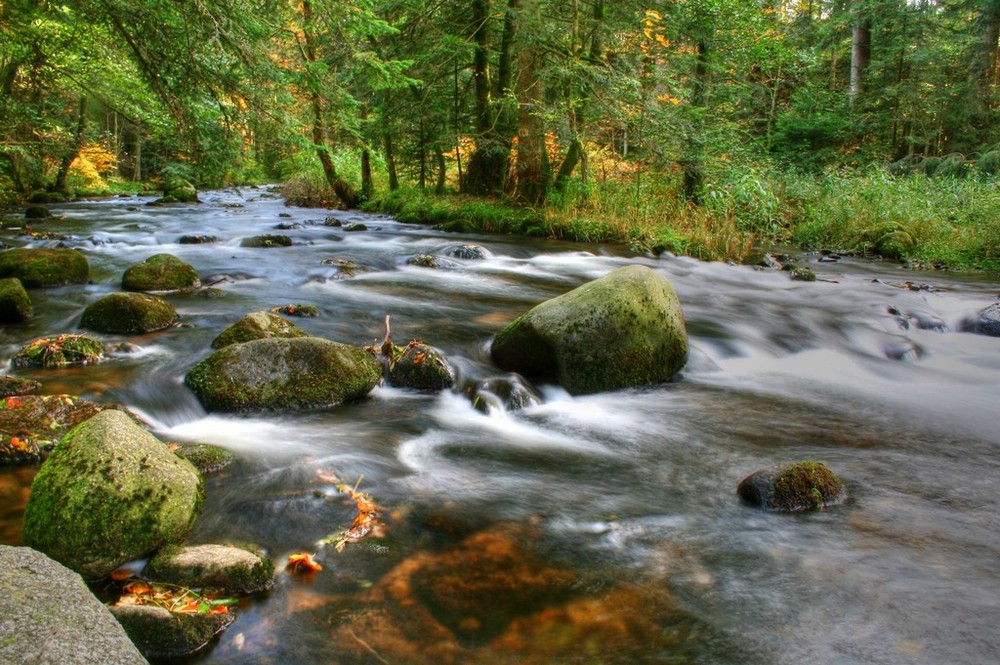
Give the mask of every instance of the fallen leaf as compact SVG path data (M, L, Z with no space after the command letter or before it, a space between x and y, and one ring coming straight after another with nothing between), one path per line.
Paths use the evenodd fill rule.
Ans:
M313 560L313 555L301 552L295 554L289 555L286 570L293 573L305 573L323 570L322 565Z

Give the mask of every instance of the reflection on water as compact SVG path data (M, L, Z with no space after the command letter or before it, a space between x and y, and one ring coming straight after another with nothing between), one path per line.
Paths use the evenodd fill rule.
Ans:
M290 552L315 551L326 567L309 584L281 574L275 592L240 606L238 620L198 663L559 662L740 663L994 663L1000 656L1000 570L1000 501L995 407L1000 381L1000 340L955 332L961 319L996 299L1000 285L979 277L908 273L893 264L850 259L826 264L804 256L823 281L794 283L784 274L680 258L631 256L614 248L489 236L455 236L377 216L286 208L257 189L206 193L203 205L148 208L138 198L53 206L64 217L44 224L89 255L92 285L32 292L36 315L29 323L0 328L0 359L37 336L74 330L85 304L117 289L125 267L160 251L178 255L225 293L221 298L171 297L186 326L128 340L138 348L95 367L22 373L45 382L46 390L129 404L165 439L219 444L237 454L238 462L207 482L206 504L190 540L256 542L279 565ZM499 326L534 304L629 263L644 263L672 279L684 308L693 352L682 377L664 386L574 398L551 386L536 386L543 402L516 412L477 412L461 390L436 395L380 387L363 403L298 414L207 415L181 382L218 332L247 312L293 303L314 303L322 315L294 322L313 334L358 345L380 339L389 313L395 340L421 339L443 351L457 370L461 388L504 375L488 361L488 342ZM797 459L821 459L842 476L852 496L847 504L821 513L790 516L764 514L738 504L735 483L757 468ZM350 501L316 483L321 470L364 488L382 507L389 530L384 540L317 552L316 542L351 523ZM30 469L0 471L0 542L16 543ZM242 236L285 232L295 243L289 248L243 249ZM364 222L371 230L353 234L323 223L327 216ZM342 258L371 269L346 278L323 259ZM453 250L472 241L488 250L484 260L454 258ZM449 259L444 269L429 269L406 263L420 253ZM215 244L179 244L185 233L218 236ZM904 288L917 279L934 283L934 291ZM10 231L2 240L17 246L27 241ZM298 230L275 230L280 222L302 224Z

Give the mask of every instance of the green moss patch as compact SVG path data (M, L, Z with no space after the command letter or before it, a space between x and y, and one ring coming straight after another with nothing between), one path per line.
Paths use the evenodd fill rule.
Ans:
M846 490L841 480L823 463L812 461L803 461L786 465L760 470L743 479L736 488L740 497L749 504L769 510L784 512L795 512L818 509L844 502L846 498Z
M25 288L40 288L73 284L84 284L88 282L90 274L89 265L85 256L77 250L61 248L56 249L34 248L16 248L0 252L0 278L16 277Z
M0 279L0 323L15 323L24 321L32 316L32 304L30 298L19 279L11 277Z
M142 262L130 266L123 275L122 288L126 291L149 292L169 292L195 289L199 287L201 283L198 275L194 268L174 255L164 253L151 256Z
M54 337L48 337L37 339L21 348L11 361L13 367L41 367L46 368L93 364L102 361L105 355L105 347L103 343L91 337L80 334L64 334Z
M223 330L211 343L212 349L219 349L232 344L247 342L251 340L273 338L292 338L305 337L309 334L275 313L263 311L249 313L235 323Z
M163 329L172 325L178 317L176 310L167 302L151 295L119 292L107 295L87 307L82 315L80 326L93 331L116 334L130 334L150 332Z

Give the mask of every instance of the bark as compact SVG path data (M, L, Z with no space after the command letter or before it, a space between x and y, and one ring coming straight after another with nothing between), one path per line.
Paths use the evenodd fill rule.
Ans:
M395 191L399 189L399 184L392 133L388 131L383 135L383 142L385 155L386 165L388 173L389 185L390 191Z
M85 139L87 121L88 99L84 93L80 99L78 111L79 115L77 128L73 143L70 148L63 156L60 165L55 181L54 190L58 192L68 193L68 189L67 180L70 167L73 162L79 154L83 146Z
M550 171L547 153L544 120L541 115L542 97L542 88L538 73L542 58L540 45L532 41L523 40L519 60L519 73L516 85L516 94L519 110L518 117L519 125L516 169L517 183L516 194L518 199L530 205L544 205L550 181ZM527 14L535 15L538 11L538 0L524 0L523 6Z
M476 127L480 135L484 135L490 131L493 125L491 103L491 85L488 52L489 40L488 32L489 8L489 0L472 0L472 38L475 44L473 70L475 89L475 105Z
M435 192L438 196L444 194L446 185L446 161L444 152L440 145L436 145L435 148L436 159L438 170L437 180L435 188Z
M852 31L849 94L850 105L854 106L864 89L865 81L865 74L871 55L871 21L858 11L855 16Z

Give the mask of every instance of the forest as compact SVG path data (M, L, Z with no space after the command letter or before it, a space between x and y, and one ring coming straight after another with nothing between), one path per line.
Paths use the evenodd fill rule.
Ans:
M181 0L2 0L0 9L0 205L153 190L180 178L204 189L280 181L290 203L377 210L458 230L475 229L631 245L640 252L667 251L709 259L743 260L762 244L794 244L905 260L915 267L1000 269L1000 66L1000 0Z

